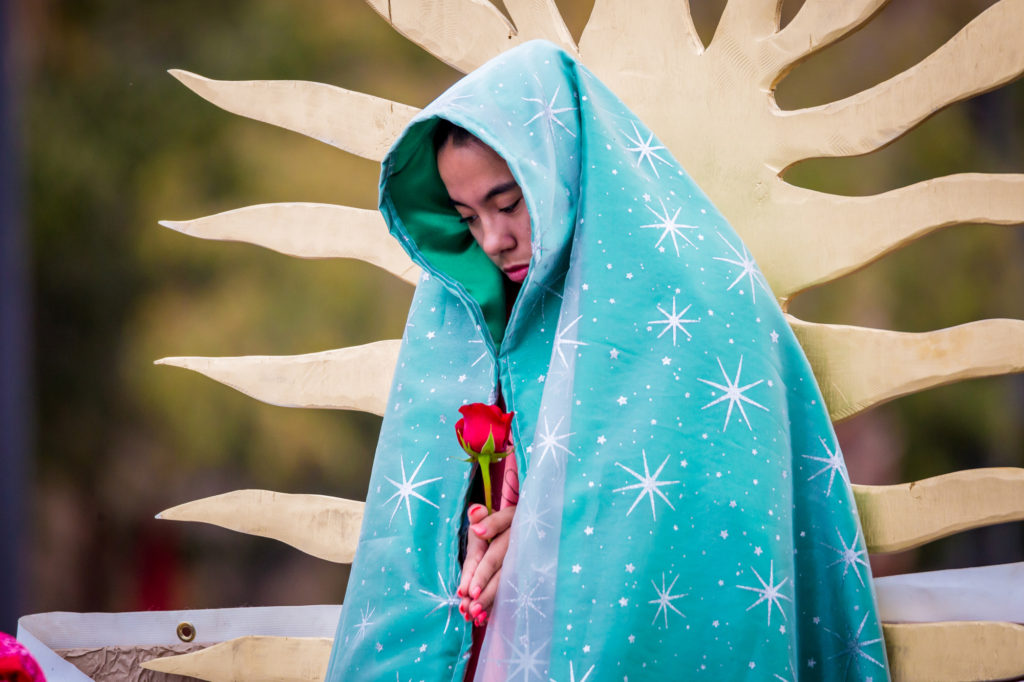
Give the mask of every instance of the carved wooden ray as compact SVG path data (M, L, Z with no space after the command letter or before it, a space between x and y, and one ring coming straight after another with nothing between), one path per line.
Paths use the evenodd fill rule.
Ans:
M333 639L327 638L302 638L251 636L229 640L192 653L149 660L141 664L143 668L170 675L178 675L219 682L321 682L326 674Z
M1024 674L1024 626L1010 623L990 622L944 622L924 624L883 624L883 628L892 679L896 682L959 682L979 680L999 680L1020 679Z
M338 563L351 563L355 554L365 503L319 495L301 495L280 493L262 490L240 490L185 503L159 513L156 518L166 520L204 522L237 531L278 540L316 557Z
M882 624L894 682L962 682L968 680L993 680L1017 678L1024 674L1024 626L1007 623L975 622L946 622L923 624ZM147 669L219 682L254 681L300 682L323 679L330 654L332 639L264 637L237 638L193 653L151 660L141 665Z
M205 239L246 242L301 258L352 258L366 261L412 284L417 282L421 271L388 233L382 217L378 211L315 203L279 203L251 206L188 221L160 221L161 225L189 235Z
M789 317L790 324L807 355L833 420L842 420L883 402L918 391L968 378L1024 371L1024 321L1003 319L985 320L927 333L905 333L840 325L813 324Z
M923 545L931 541L973 528L1011 521L1024 520L1024 468L986 468L960 471L911 483L883 486L852 485L867 547L870 553L895 552Z
M396 339L340 349L294 356L194 357L170 357L159 360L155 364L171 365L196 371L266 403L280 406L360 410L383 415L400 345Z
M175 68L171 74L198 95L227 111L297 132L373 161L380 161L398 134L418 110L413 107L369 95L319 83L303 81L218 81Z

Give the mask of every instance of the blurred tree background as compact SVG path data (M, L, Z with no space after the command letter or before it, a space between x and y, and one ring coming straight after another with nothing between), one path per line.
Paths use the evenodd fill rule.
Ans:
M26 549L28 582L19 607L22 613L341 602L348 569L313 559L277 543L204 526L153 521L155 512L188 500L247 487L364 499L379 419L365 414L272 408L182 369L152 366L152 360L169 355L295 354L399 337L412 288L370 266L352 261L299 261L246 245L198 241L161 228L158 219L190 219L256 203L304 201L375 207L377 167L302 136L222 112L182 87L164 70L179 67L216 79L313 79L423 107L460 75L401 37L359 0L174 0L155 4L122 0L15 0L5 33L18 49L24 208L31 246L36 430ZM920 332L993 316L1024 319L1024 232L1020 227L960 226L947 229L795 302L791 311L801 318ZM838 427L854 483L898 482L976 466L1024 466L1024 380L1005 376L937 389L883 406ZM848 194L871 194L954 171L1024 172L1024 82L949 108L880 152L859 159L805 161L786 175L796 184ZM883 10L868 27L799 66L777 91L782 108L815 105L857 92L911 66L950 37L993 0L900 0ZM961 566L1023 559L1021 523L955 537L876 565L882 571ZM696 22L706 43L724 4L723 0L692 0ZM558 1L577 38L594 0ZM785 19L801 4L788 0Z

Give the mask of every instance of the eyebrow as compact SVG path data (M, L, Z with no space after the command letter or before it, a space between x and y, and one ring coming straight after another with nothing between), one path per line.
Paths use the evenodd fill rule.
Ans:
M519 187L518 183L512 180L492 187L483 198L484 202L488 201L494 197ZM468 205L456 200L450 199L452 205L464 206L468 207Z

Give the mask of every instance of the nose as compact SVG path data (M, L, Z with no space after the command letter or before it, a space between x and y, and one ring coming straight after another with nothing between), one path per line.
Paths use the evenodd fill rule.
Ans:
M485 221L483 225L483 238L481 243L481 247L488 256L496 256L516 247L516 241L513 234L506 221L500 218Z

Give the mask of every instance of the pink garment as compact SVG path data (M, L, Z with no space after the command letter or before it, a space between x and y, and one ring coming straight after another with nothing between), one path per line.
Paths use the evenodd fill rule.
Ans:
M0 680L7 682L45 682L45 678L39 666L29 651L13 637L0 631Z

